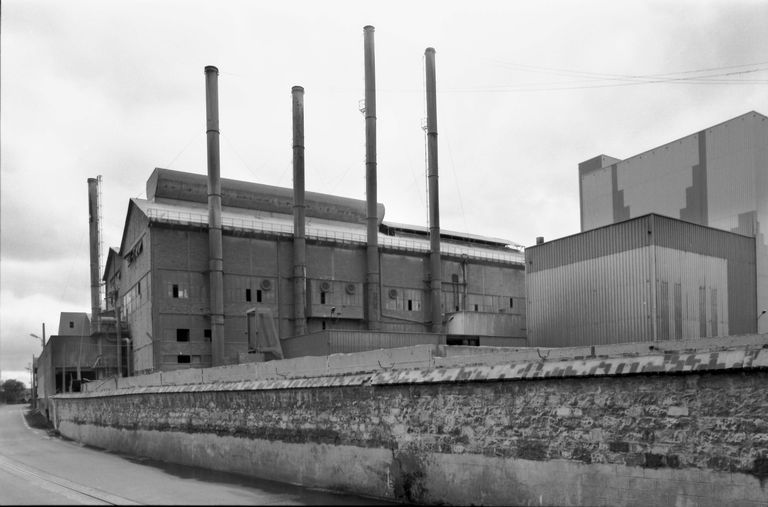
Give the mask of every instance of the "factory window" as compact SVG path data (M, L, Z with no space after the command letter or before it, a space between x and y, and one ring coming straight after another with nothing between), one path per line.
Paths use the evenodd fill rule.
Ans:
M177 363L181 364L190 363L191 361L191 356L189 355L185 355L179 354L177 357Z
M245 298L247 302L250 302L251 300L251 290L250 288L246 288L245 291Z
M172 284L169 293L171 297L176 298L188 298L188 290L179 286L179 284Z
M324 321L322 321L322 329L325 330L326 328L326 322Z
M203 334L205 340L207 341L211 341L212 334L211 333L211 329L204 329Z
M478 304L474 304L474 311L477 312L478 310Z
M320 295L320 304L326 304L326 294L325 292L321 292Z
M176 340L179 342L188 342L190 337L190 330L188 329L184 329L178 328L180 329L176 329Z
M413 309L413 302L410 298L407 302L407 307L408 311L412 311Z
M141 240L126 254L126 258L129 263L129 265L133 263L138 256L143 252L143 240Z
M137 291L139 298L141 295L141 282L140 280L137 284Z
M69 322L69 327L72 328L74 328L74 322L72 321Z
M509 307L512 308L513 308L513 299L511 296L509 299Z
M256 301L258 302L262 302L262 291L259 289L257 289L256 294Z

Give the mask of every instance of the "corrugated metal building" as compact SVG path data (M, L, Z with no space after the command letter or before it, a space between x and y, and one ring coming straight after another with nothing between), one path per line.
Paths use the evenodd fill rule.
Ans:
M579 164L581 227L583 231L651 213L656 213L707 226L755 237L757 273L757 316L768 309L768 246L764 230L768 223L768 117L752 111L743 115L623 160L601 155ZM758 320L759 333L768 333L768 317Z
M752 333L756 331L755 238L648 213L644 216L530 247L525 250L528 341L529 346L559 347L697 338Z
M283 352L297 356L323 349L335 352L383 348L390 343L423 344L422 334L430 331L429 232L424 228L384 222L384 205L378 204L381 333L336 334L330 342L325 331L366 331L364 296L366 273L366 246L365 201L306 192L306 333L307 339L296 340L294 301L294 220L292 214L293 197L290 189L222 178L222 199L225 357L228 364L242 361L254 345L249 342L249 330L258 327L246 315L267 316L275 323L266 327L281 340L290 340ZM132 362L136 373L208 366L212 363L209 285L208 214L206 176L156 168L147 182L147 199L130 198L120 249L110 251L104 276L109 296L117 291L121 319L129 324ZM525 304L524 255L509 241L441 231L441 304L446 333L437 335L445 343L507 343L518 346L525 338ZM464 312L476 313L475 318L461 317Z

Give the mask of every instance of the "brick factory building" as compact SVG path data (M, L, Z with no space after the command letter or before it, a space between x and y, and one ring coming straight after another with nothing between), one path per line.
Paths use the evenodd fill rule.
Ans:
M378 204L378 225L380 282L378 330L372 331L364 303L366 275L366 246L365 201L306 192L306 304L301 319L296 312L292 189L221 179L222 198L225 364L275 357L258 355L278 341L287 356L353 351L425 343L446 343L519 346L525 344L525 293L523 253L506 240L441 231L441 331L432 334L429 256L430 242L426 228L384 222L384 205ZM130 331L130 358L134 374L211 365L208 218L206 176L156 168L147 182L147 199L130 199L120 248L110 250L104 275L107 295L118 293L119 310ZM115 301L108 297L108 312ZM305 331L297 334L297 321Z

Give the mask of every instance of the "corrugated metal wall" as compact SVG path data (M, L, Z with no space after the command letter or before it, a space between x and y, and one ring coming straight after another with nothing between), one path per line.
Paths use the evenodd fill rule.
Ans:
M764 232L768 220L768 117L752 111L737 117L611 165L608 161L592 159L579 165L579 181L582 231L618 221L616 209L626 210L630 217L639 217L649 213L657 213L694 222L728 231L734 231L756 237L758 313L768 307L768 246ZM728 297L732 333L750 332L737 326L753 311L751 306L742 304L741 298ZM760 319L760 332L768 332L768 317ZM740 312L740 318L733 318L734 312Z
M678 339L756 332L756 304L754 239L655 215L641 217L526 249L526 274L528 343L532 346L558 347Z

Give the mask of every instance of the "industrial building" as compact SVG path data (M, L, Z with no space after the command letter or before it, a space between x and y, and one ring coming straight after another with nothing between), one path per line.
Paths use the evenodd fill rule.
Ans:
M61 312L58 333L50 336L45 344L42 352L35 362L33 383L36 387L36 395L38 406L43 413L48 408L48 398L58 393L80 391L80 383L104 378L115 375L117 371L116 362L117 353L116 348L114 321L104 318L102 322L102 330L94 334L91 330L91 320L85 312Z
M525 292L523 254L508 241L446 231L441 231L441 284L439 332L432 334L429 235L425 228L385 222L383 205L377 204L378 265L380 270L380 316L374 332L364 304L367 248L365 201L307 192L305 202L306 224L306 302L297 333L297 313L295 304L293 202L293 190L240 181L221 179L222 205L225 353L226 363L254 360L246 355L278 338L284 356L353 351L432 342L523 345L525 341ZM207 176L156 168L147 182L146 199L130 198L121 246L109 252L104 277L109 295L119 291L120 320L127 323L132 346L130 353L135 373L208 366L212 363L210 311ZM347 338L330 349L327 344L342 335ZM254 334L275 334L260 343ZM305 336L301 341L290 343L295 336Z
M623 160L601 155L579 164L581 230L585 231L651 213L656 213L703 225L755 237L757 289L757 305L755 311L759 332L768 333L768 317L759 318L768 310L768 248L764 230L768 222L768 117L752 111L735 118Z
M548 347L583 346L650 341L662 341L756 333L755 238L653 214L642 216L527 248L525 252L526 264L528 345Z
M366 180L365 201L310 192L304 190L304 88L296 86L291 90L293 123L293 189L222 178L219 160L218 68L205 67L206 97L207 175L156 168L147 181L146 199L130 198L120 245L108 250L104 271L100 272L101 177L88 179L91 294L90 333L85 324L77 338L89 355L71 362L71 336L53 336L38 365L46 394L74 387L73 379L105 378L107 365L118 376L293 357L379 349L421 344L520 345L526 344L524 258L522 247L507 240L441 230L439 222L436 103L434 49L426 48L427 139L429 196L429 227L414 226L384 221L384 206L377 201L376 116L373 27L364 27L365 84Z

